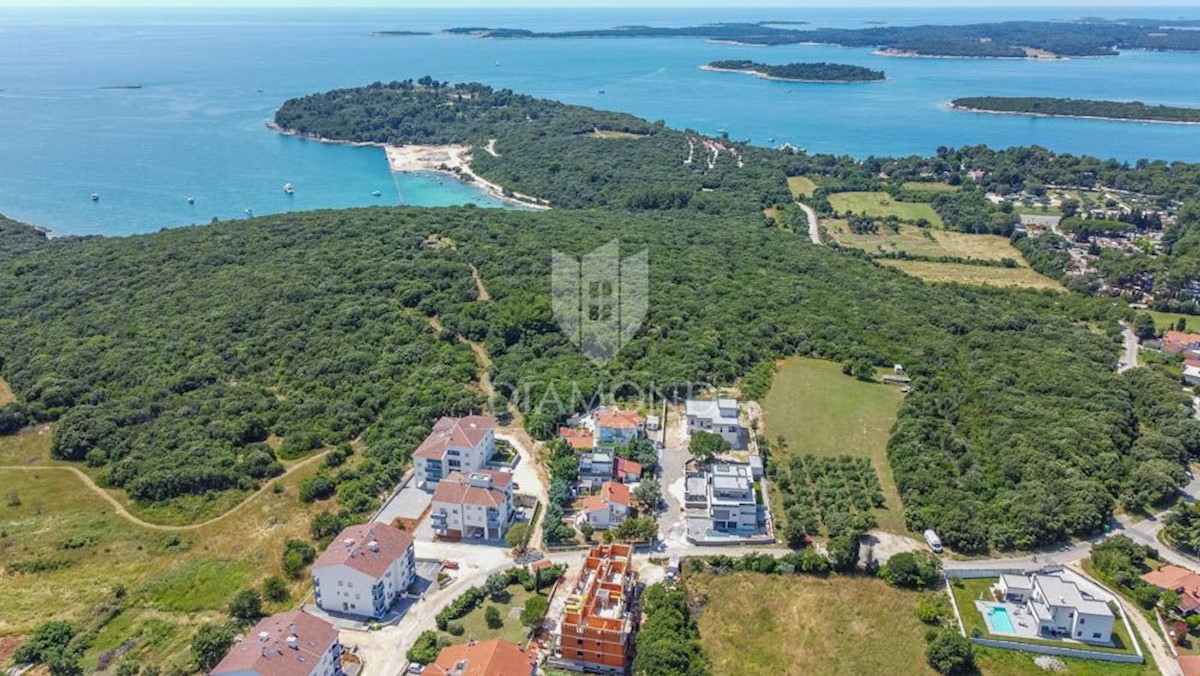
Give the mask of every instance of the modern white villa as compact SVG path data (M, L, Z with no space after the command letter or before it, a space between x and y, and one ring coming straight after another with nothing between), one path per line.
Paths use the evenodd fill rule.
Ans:
M685 483L685 508L690 522L695 522L696 528L721 533L741 535L750 535L761 532L765 525L765 505L760 505L755 491L752 470L748 464L725 462L716 462L699 473L687 476ZM689 531L694 530L689 524Z
M440 482L432 497L431 522L435 534L441 537L460 538L480 538L490 540L503 539L514 517L512 479L509 473L489 470L479 470L469 473L453 472Z
M1118 620L1108 605L1111 599L1103 590L1064 571L1055 573L1017 574L1003 574L993 588L1003 600L999 603L979 602L992 634L999 636L1006 635L1053 640L1071 640L1090 644L1111 645L1114 622Z
M437 421L430 433L413 454L414 476L417 486L432 491L443 478L456 471L469 473L483 468L494 452L496 419L490 416L468 416L461 418L444 417Z
M715 400L686 400L685 407L688 433L705 432L719 434L735 449L745 448L746 431L739 422L739 404L736 399L726 398L719 398Z
M387 524L377 522L351 526L343 530L317 559L312 566L316 603L322 610L365 618L384 617L399 595L406 591L415 578L415 563L413 539L408 533Z

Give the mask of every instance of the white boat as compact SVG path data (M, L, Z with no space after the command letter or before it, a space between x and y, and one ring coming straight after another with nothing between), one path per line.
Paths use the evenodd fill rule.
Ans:
M193 197L190 196L186 198L187 203L190 204L194 204L194 200L195 201Z
M294 194L294 188L293 184L289 182L284 184L283 190L286 194L290 195Z
M382 195L381 191L377 190L376 190L372 192L372 194L373 196L378 197Z
M98 193L92 193L91 196L91 201L95 202L99 202L100 196Z
M246 216L251 217L253 216L253 212L250 208L243 209Z

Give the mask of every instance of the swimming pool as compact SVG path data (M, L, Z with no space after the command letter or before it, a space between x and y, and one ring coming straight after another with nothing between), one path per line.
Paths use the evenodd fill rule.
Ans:
M1011 634L1015 633L1014 628L1006 608L999 606L993 606L988 609L987 613L988 621L993 633L1002 634Z

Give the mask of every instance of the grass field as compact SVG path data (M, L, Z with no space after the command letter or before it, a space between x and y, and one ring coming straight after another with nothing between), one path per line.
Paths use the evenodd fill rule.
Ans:
M1179 320L1182 319L1186 321L1186 330L1194 332L1200 331L1200 316L1186 315L1174 313L1170 313L1148 310L1140 310L1137 312L1145 312L1151 315L1154 321L1155 326L1158 331L1171 330L1175 329ZM2 395L2 390L0 390L0 395Z
M960 190L961 186L956 186L945 182L935 181L931 182L919 181L912 181L903 183L903 187L907 190L934 192L951 192Z
M1045 676L1053 672L1065 676L1150 676L1158 674L1158 670L1149 665L1123 664L1107 662L1066 658L1058 658L1064 667L1064 671L1050 672L1043 669L1034 662L1036 655L1015 651L987 648L975 646L977 667L984 676Z
M642 134L621 131L596 129L591 133L591 137L603 139L640 139L646 136Z
M836 214L842 215L851 212L880 218L893 215L905 222L915 222L922 219L939 228L943 226L943 221L930 205L925 203L895 201L889 194L882 192L847 192L828 195Z
M465 643L471 640L479 641L500 638L516 644L524 644L529 632L529 628L523 625L517 612L510 613L514 608L519 609L523 608L525 603L533 594L518 584L509 586L508 590L511 595L507 602L501 603L488 599L460 620L464 628L464 633L460 636L453 636L445 632L441 632L442 637L455 644ZM487 606L496 606L503 622L502 626L496 629L488 628L485 616ZM545 596L545 589L539 594Z
M16 400L15 395L6 381L0 376L0 406L10 403Z
M1057 216L1062 214L1061 210L1056 207L1049 207L1027 206L1020 204L1014 204L1013 211L1019 215L1048 215Z
M899 269L906 273L930 282L941 282L983 286L1012 287L1028 289L1047 289L1057 291L1065 291L1061 284L1026 267L1010 268L951 263L935 263L919 261L889 260L879 259L878 263Z
M707 600L699 617L699 628L705 650L711 661L714 675L789 674L845 675L901 673L906 674L935 674L926 664L924 635L927 628L915 618L915 607L923 595L894 589L878 579L834 576L827 578L739 573L718 576L703 574L688 577L687 586L692 598Z
M832 219L823 222L828 232L844 246L862 249L872 254L903 252L913 255L934 257L943 256L989 260L1013 259L1023 266L1027 265L1020 252L1004 236L972 234L902 225L897 233L883 227L878 234L857 234L850 231L848 222L842 219Z
M290 536L308 539L308 519L319 510L337 507L329 502L302 505L296 498L298 481L310 473L308 467L280 481L284 492L266 491L232 517L195 530L175 532L148 529L129 522L67 470L45 468L32 470L0 470L0 520L4 552L0 566L34 561L53 562L63 567L39 573L0 573L5 585L20 592L0 594L0 636L26 634L39 624L49 619L84 620L115 583L123 585L128 591L128 608L103 628L83 661L89 671L103 649L137 641L129 657L145 664L185 666L190 659L189 641L197 626L208 620L224 620L224 609L234 592L282 572L280 563L283 541ZM51 435L34 431L15 437L0 437L0 464L28 464L47 455ZM268 612L291 606L310 591L306 576L291 585L292 601Z
M846 454L869 457L880 480L887 508L873 510L881 529L905 533L902 508L886 453L886 443L904 396L895 387L863 382L842 374L840 364L817 359L793 358L782 362L763 405L764 426L768 438L773 440L782 435L787 442L789 453L802 453L826 457Z
M787 177L787 184L790 191L794 197L812 197L813 193L817 189L817 184L812 180L806 177L801 176Z

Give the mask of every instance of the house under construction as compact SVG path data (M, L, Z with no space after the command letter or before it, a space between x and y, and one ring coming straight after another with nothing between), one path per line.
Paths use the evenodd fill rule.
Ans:
M577 583L568 598L561 618L554 631L554 650L548 664L559 668L588 673L627 674L630 653L638 619L636 605L636 576L632 569L632 546L619 544L593 546L586 559Z

